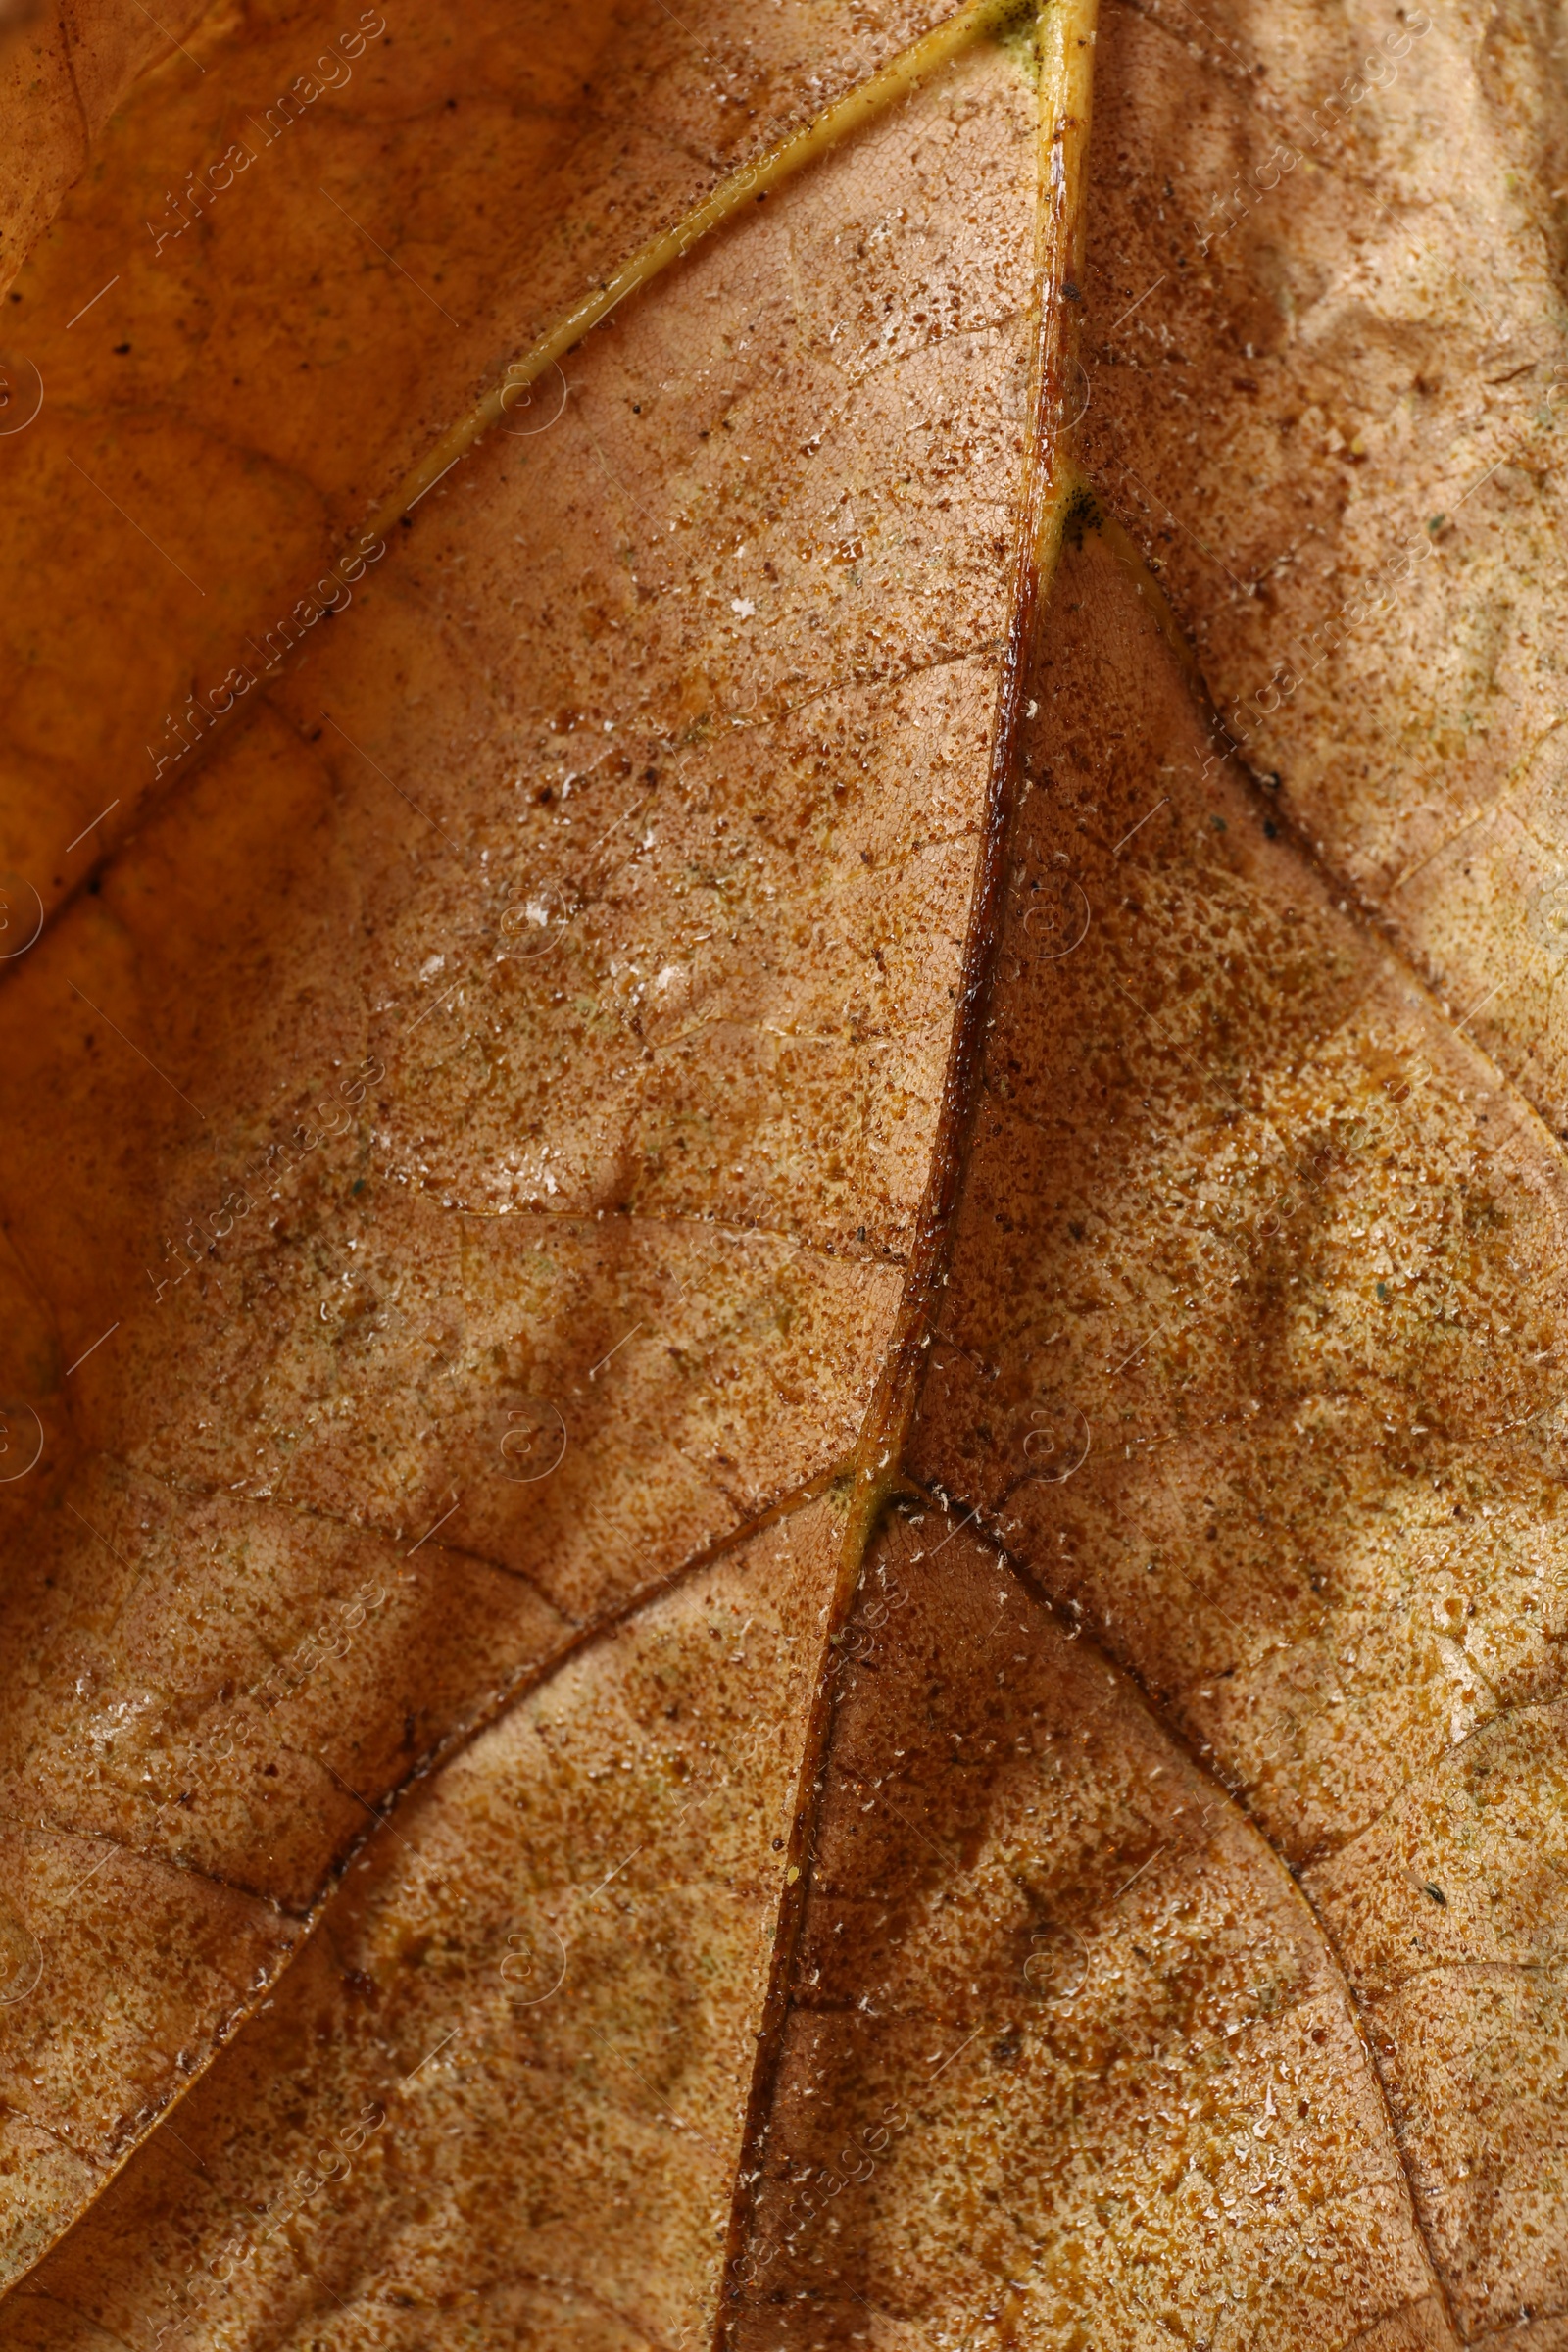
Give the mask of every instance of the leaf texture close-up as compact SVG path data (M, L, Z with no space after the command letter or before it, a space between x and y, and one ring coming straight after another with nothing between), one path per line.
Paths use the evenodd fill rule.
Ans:
M21 0L0 14L0 2352L1568 2352L1568 20L1552 0Z

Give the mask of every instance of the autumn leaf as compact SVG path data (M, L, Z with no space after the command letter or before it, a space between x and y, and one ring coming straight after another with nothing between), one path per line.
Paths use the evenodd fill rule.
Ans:
M0 445L12 555L4 812L0 1836L0 2342L46 2352L122 2345L958 2348L1554 2352L1568 2314L1568 2024L1563 2001L1562 1090L1555 987L1565 949L1555 582L1565 94L1545 11L1131 5L538 9L130 10L3 22L6 296Z

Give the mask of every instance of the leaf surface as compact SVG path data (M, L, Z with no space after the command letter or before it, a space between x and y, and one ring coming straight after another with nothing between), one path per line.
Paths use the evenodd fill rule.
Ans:
M142 74L92 161L40 127L10 206L31 253L6 307L46 398L3 451L17 562L8 749L4 1239L5 1512L0 1980L6 2343L103 2344L1044 2347L1550 2348L1568 2293L1561 1986L1561 1174L1553 1038L1551 526L1559 92L1546 25L1229 5L1220 15L1072 3L1028 19L829 9L205 15ZM108 13L88 26L109 110L144 58Z

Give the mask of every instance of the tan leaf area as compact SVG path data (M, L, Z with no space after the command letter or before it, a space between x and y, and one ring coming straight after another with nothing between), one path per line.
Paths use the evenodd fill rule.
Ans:
M9 547L0 950L0 2342L24 2352L563 2346L569 2352L1557 2352L1568 2310L1564 1446L1561 961L1556 456L1568 100L1550 13L1120 1L939 7L244 8L128 23L89 4L0 22L7 288L0 443Z
M756 2307L737 2340L765 2346L777 2339L770 2302L802 2292L815 2306L812 2341L862 2342L869 2311L915 2329L938 2304L957 2341L998 2329L1019 2341L1345 2342L1381 2312L1400 2315L1414 2342L1445 2342L1399 2163L1349 1999L1309 1910L1266 1843L1151 1718L1134 1687L1054 1618L1036 1591L959 1524L934 1515L890 1535L868 1577L842 1690L813 1879L749 2269Z
M428 2342L433 2311L474 2340L602 2347L675 2340L712 2303L767 1975L803 1722L820 1667L835 1565L834 1513L821 1502L696 1575L571 1661L450 1764L350 1874L331 1913L228 2069L214 2070L147 2152L152 2169L92 2245L66 2242L46 2304L18 2306L47 2342L62 2298L113 2341L145 2332L153 2278L198 2266L205 2287L192 2321L222 2335L303 2340L324 2326L412 2345ZM333 2181L331 2230L319 2230L321 2180Z
M1568 1126L1558 982L1564 958L1563 688L1555 602L1562 569L1561 457L1568 376L1563 335L1568 103L1560 30L1550 10L1330 8L1227 1L1218 10L1106 1L1120 71L1101 80L1088 277L1086 461L1152 556L1199 649L1208 686L1249 762L1363 909L1383 924L1555 1130Z

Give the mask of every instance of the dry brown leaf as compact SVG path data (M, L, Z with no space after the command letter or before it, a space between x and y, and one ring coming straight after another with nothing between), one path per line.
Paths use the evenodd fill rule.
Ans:
M126 2346L784 2348L1560 2352L1568 2326L1568 2015L1563 2004L1562 1058L1555 1028L1568 889L1554 616L1565 97L1550 12L1059 0L1038 17L922 5L437 10L395 6L7 20L6 346L9 600L3 1039L4 1708L0 1710L0 2343L54 2352Z

